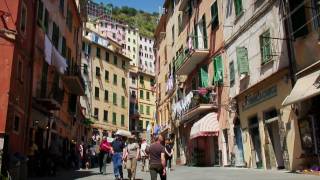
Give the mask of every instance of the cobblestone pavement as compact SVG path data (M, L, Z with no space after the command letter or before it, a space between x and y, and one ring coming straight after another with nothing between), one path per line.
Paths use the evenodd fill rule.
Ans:
M243 169L235 168L203 167L192 167L180 166L176 167L174 171L168 173L168 180L252 180L315 180L319 180L320 178L319 176L305 175L291 173L287 171L267 170L248 169L242 168ZM107 171L107 175L103 175L99 174L97 168L87 170L71 171L59 171L56 177L40 178L35 178L31 180L113 180L114 178L112 174L112 166L108 164ZM141 172L140 168L139 168L136 176L137 180L150 180L150 175L146 172ZM125 178L127 177L127 173L125 169L124 174Z

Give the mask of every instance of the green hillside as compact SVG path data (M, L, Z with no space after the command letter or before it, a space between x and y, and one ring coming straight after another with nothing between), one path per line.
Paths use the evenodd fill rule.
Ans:
M120 7L114 7L113 5L109 4L109 5L113 7L112 10L112 17L117 20L125 23L134 28L139 28L139 31L141 35L149 37L153 37L153 34L155 30L157 23L158 13L155 13L151 14L147 12L145 12L141 10L136 10L135 8L131 8L126 6Z

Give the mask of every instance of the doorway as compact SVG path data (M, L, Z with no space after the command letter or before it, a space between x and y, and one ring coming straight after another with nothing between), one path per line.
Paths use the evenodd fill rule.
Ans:
M260 134L259 130L258 117L256 116L249 118L249 132L251 139L252 145L251 149L252 153L252 158L253 162L252 162L255 166L255 167L259 169L263 167L262 154Z

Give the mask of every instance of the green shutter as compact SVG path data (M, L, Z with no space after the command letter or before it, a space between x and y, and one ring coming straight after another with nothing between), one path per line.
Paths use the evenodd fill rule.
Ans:
M113 113L113 124L116 125L116 113Z
M243 9L242 4L242 0L234 0L235 10L236 16L237 16L241 15Z
M208 72L207 68L208 70L207 66L204 66L199 69L201 70L197 72L199 72L199 79L200 87L208 87Z
M270 36L270 30L267 30L267 31L263 33L260 37L260 46L261 52L262 64L266 63L267 62L271 59L271 39L269 38Z
M142 114L144 114L144 109L142 104L140 104L140 107L139 112Z
M149 115L150 115L150 106L147 106L146 109L146 114Z
M246 48L244 47L237 47L236 50L236 54L237 58L238 68L239 74L248 74L249 72L248 54L248 52Z
M229 63L230 77L230 86L232 86L234 84L235 80L235 75L234 62L233 61Z
M113 93L113 104L116 105L117 105L117 97L116 93Z
M223 82L223 68L222 59L220 55L213 58L214 61L213 65L214 63L214 84L217 85L222 84Z
M121 115L121 126L124 126L125 124L125 119L124 115Z
M123 95L121 98L121 104L122 108L125 108L125 97Z
M196 49L198 49L198 33L197 24L195 24L194 27L194 36L192 37L193 39L192 43L193 41L193 47Z

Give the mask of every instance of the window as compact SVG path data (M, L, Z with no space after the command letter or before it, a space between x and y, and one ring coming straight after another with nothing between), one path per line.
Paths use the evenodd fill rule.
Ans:
M236 53L238 66L238 70L240 75L243 74L248 74L249 72L248 54L247 48L243 47L237 47L236 49Z
M134 38L133 43L136 44L136 40Z
M182 16L180 13L178 17L178 21L179 35L182 31L182 27L183 29L182 24Z
M267 31L263 33L260 37L260 47L262 62L262 64L264 64L270 61L272 56L271 54L272 52L271 47L270 30L267 30Z
M144 109L143 104L140 104L140 107L139 112L142 114L144 114Z
M70 32L72 32L73 18L72 20L73 16L72 18L73 14L72 16L72 11L68 9L67 12L67 14L66 23Z
M43 19L43 4L42 0L39 0L38 2L37 17L39 23L42 23Z
M84 67L83 72L86 76L88 73L88 65L87 64L83 64L83 69Z
M136 77L132 77L132 84L135 84L136 82Z
M121 126L124 127L125 125L125 116L123 115L121 115Z
M99 77L100 77L100 68L98 67L96 67L96 76Z
M48 35L49 25L49 13L47 9L45 9L44 24L45 30Z
M125 78L122 78L122 87L125 88L126 87Z
M117 113L113 112L113 122L112 120L113 125L116 125L116 120L117 122L116 118L116 114Z
M150 86L154 86L155 85L155 81L152 77L150 80Z
M113 39L116 39L116 34L114 32L112 35Z
M215 85L219 85L223 83L223 65L221 56L220 55L213 58L214 72L214 83Z
M236 16L238 16L242 15L243 11L242 0L234 0L235 12Z
M98 108L94 108L94 118L97 119L98 119L99 113L99 109Z
M146 99L149 100L150 100L150 92L147 91L146 94Z
M232 60L229 64L230 76L230 86L233 86L235 82L235 74L234 63Z
M146 128L148 128L150 122L148 121L146 121Z
M25 3L23 1L21 9L20 22L20 29L22 33L25 33L26 32L27 16L27 7Z
M113 84L116 85L117 85L117 76L118 75L114 74L113 79Z
M138 130L139 128L139 130L143 130L143 121L141 120L139 120Z
M133 46L133 51L136 52L136 48L134 47Z
M300 1L294 0L289 0L288 4L290 5L290 11L293 12L293 11L295 12L291 14L292 24L292 30L294 38L296 38L304 36L308 34L308 26L305 24L308 24L306 14L306 10L305 3L307 2L301 3ZM317 5L318 10L314 10L318 12L319 12L319 1L317 1L318 2ZM314 3L316 3L316 2L315 0ZM309 6L308 4L307 6Z
M174 44L175 40L175 28L173 24L172 29L172 44Z
M60 0L59 3L59 8L60 12L64 15L64 0Z
M66 49L67 49L66 45L66 41L65 37L62 37L62 49L61 53L64 58L66 58Z
M106 89L105 92L104 100L107 102L109 102L109 93Z
M106 51L105 56L106 61L109 62L109 57L110 59L109 55L109 52Z
M53 45L57 48L55 49L58 49L59 39L59 27L55 24L57 23L53 22L52 37L52 41Z
M128 50L130 51L130 46L128 46Z
M99 58L100 58L100 48L98 46L96 49L96 57Z
M122 68L125 69L126 68L126 64L125 60L122 60Z
M144 97L144 91L142 90L140 90L140 98L143 99Z
M115 93L113 93L113 104L116 105L117 105L117 94Z
M16 115L15 114L13 126L13 131L17 133L19 133L20 125L20 117Z
M104 115L103 119L106 123L108 120L108 111L104 110Z
M99 88L97 87L95 87L95 98L99 98Z
M105 71L105 81L109 82L109 71Z
M211 25L212 29L215 29L219 24L219 20L218 11L217 0L211 7L211 18L212 16Z
M123 95L121 98L121 107L124 108L125 108L125 97Z
M128 42L130 42L130 38L128 38Z
M114 55L114 65L117 65L117 56Z
M142 76L140 76L140 84L144 84L144 77Z
M147 51L147 46L144 46L145 51Z
M150 115L150 106L146 106L146 114L149 115Z

